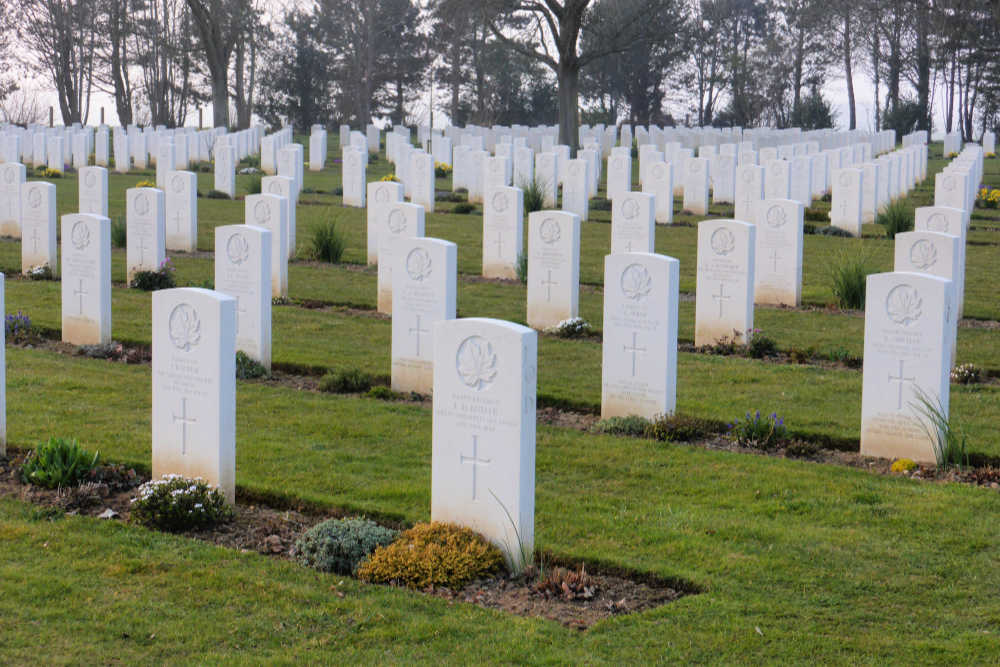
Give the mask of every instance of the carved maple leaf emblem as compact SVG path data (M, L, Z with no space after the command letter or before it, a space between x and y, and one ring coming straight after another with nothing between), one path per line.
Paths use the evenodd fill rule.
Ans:
M463 341L460 345L457 352L456 369L459 376L466 385L478 391L485 389L494 381L497 375L497 356L494 352L491 343L480 336L471 336Z

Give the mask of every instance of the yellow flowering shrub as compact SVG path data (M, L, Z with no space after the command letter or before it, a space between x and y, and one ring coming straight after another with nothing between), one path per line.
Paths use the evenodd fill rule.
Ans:
M397 540L388 546L380 546L357 570L358 579L373 583L389 583L421 589L433 586L457 589L470 581L499 573L504 568L504 557L498 548L470 529L447 523L434 522L418 524L401 534Z
M135 186L137 188L155 188L157 187L155 182L146 180L143 180L138 182Z
M399 179L393 174L386 174L388 175L382 177L380 180L386 182L399 182Z
M916 468L916 463L910 459L904 458L900 458L893 462L891 466L891 471L896 473L903 472L907 472Z

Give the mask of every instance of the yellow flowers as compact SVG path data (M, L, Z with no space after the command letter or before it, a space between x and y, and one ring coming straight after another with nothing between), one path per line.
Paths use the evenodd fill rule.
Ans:
M142 180L137 183L135 187L138 188L155 188L157 187L155 182L147 180Z
M386 174L388 175L384 176L379 180L386 182L399 182L399 179L393 174Z
M916 468L916 463L910 459L904 458L900 458L893 462L891 466L891 472L907 472Z
M978 191L977 203L980 208L997 208L1000 203L1000 189L993 189L983 188Z

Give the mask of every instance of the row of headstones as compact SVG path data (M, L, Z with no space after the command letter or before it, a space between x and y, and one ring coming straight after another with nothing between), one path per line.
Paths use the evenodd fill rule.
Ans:
M867 277L862 409L861 446L862 454L934 463L941 451L940 419L948 421L950 400L950 372L956 358L958 323L963 313L967 232L978 186L982 179L984 147L969 145L935 177L935 206L915 209L915 231L895 235L894 272ZM954 145L945 147L945 156L957 151Z

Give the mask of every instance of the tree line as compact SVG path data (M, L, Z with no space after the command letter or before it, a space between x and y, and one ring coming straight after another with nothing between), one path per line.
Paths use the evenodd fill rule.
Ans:
M944 118L944 131L960 131L968 141L996 125L1000 111L1000 4L992 0L423 0L319 0L276 13L266 0L0 0L0 119L27 123L39 111L17 93L20 79L43 78L56 93L63 123L88 122L94 93L110 95L121 123L186 124L197 108L212 103L214 125L248 126L254 113L275 125L285 117L301 130L314 124L363 126L377 117L405 124L415 103L448 116L453 124L559 124L561 141L574 146L579 122L823 128L859 126L855 80L861 73L874 83L874 129L929 130L936 109ZM836 118L820 90L833 79L846 81L848 118Z

